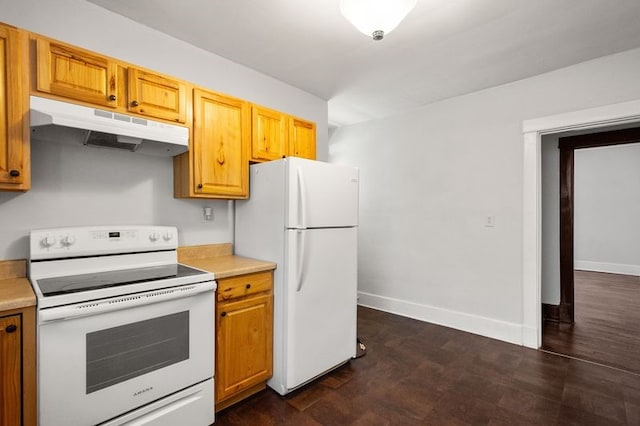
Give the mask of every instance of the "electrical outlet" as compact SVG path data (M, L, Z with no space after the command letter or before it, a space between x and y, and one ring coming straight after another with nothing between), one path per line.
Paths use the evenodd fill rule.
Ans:
M213 221L213 213L212 208L208 207L204 207L203 210L204 221L206 222L210 222Z
M487 227L494 227L495 225L495 216L491 215L486 215L485 218L484 226Z

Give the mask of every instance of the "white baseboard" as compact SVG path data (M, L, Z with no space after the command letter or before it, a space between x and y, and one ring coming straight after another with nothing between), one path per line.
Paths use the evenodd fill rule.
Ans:
M452 328L519 345L523 345L528 347L537 348L537 331L528 333L522 325L469 314L387 297L362 292L358 292L358 304L363 306L415 319Z
M540 338L538 334L539 330L537 328L522 326L522 345L526 347L534 349L538 349L541 345Z
M574 260L574 269L588 271L611 273L640 276L640 265L621 264L601 262L586 261Z

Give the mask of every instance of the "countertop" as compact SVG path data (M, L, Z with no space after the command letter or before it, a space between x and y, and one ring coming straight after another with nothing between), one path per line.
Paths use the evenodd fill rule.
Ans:
M6 311L16 309L20 309L36 305L36 298L31 286L30 282L26 277L26 260L9 260L7 261L0 261L0 311Z
M233 255L231 244L218 244L180 247L178 250L178 262L214 273L215 279L225 278L247 274L272 270L276 268L276 263Z
M241 275L272 270L276 268L276 263L232 255L232 244L226 243L224 244L216 244L182 247L178 248L178 261L187 265L213 272L216 279L226 278ZM7 260L0 262L0 311L14 310L36 305L36 298L29 280L26 276L26 260Z

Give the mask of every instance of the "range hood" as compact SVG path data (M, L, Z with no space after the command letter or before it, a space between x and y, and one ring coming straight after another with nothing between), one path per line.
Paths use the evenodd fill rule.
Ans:
M61 142L108 148L118 149L145 154L161 156L174 156L187 151L189 143L189 128L107 111L35 96L30 96L30 116L31 136L32 140L40 140L50 142Z

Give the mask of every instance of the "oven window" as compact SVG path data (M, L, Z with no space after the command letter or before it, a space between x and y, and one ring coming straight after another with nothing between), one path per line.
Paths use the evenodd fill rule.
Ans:
M87 363L86 370L86 393L88 394L130 379L179 362L189 358L189 311L182 312L125 325L86 334Z

